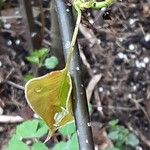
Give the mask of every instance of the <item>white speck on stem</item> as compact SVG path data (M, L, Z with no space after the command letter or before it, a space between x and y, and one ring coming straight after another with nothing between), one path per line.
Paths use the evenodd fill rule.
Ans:
M79 131L77 129L77 134L79 137Z
M86 141L84 142L88 143L90 142L86 139Z
M81 87L84 87L83 83L82 85L81 83Z
M66 12L69 12L71 10L67 9L66 8Z
M66 49L70 48L71 44L70 41L68 41L65 43L65 47Z
M76 67L76 70L79 71L80 70L79 67Z
M88 122L87 125L89 127L91 127L91 122Z

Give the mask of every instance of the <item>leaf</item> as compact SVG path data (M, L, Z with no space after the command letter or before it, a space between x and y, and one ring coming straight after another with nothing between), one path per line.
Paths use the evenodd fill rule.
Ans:
M52 149L53 150L79 150L78 139L77 138L77 134L76 133L72 135L71 139L70 139L66 142L61 142L55 145Z
M71 149L67 149L66 146L67 143L65 142L60 142L56 144L52 149L53 150L69 150Z
M14 135L9 142L8 149L9 150L30 150L29 147L20 140L19 139L16 135Z
M67 144L68 144L68 147L72 150L79 150L79 146L77 137L77 133L73 134L73 135L70 140L69 140Z
M70 135L71 136L74 132L75 134L76 130L75 123L73 122L68 124L67 124L64 126L60 128L59 127L59 132L65 136L69 136Z
M110 128L114 128L119 122L119 120L118 119L114 119L116 120L109 121L108 125Z
M49 150L46 146L46 145L39 141L40 142L35 143L32 147L31 150Z
M31 63L34 64L39 64L39 58L35 56L29 56L25 58Z
M57 57L53 56L52 56L49 58L45 59L44 66L48 69L53 69L58 65L58 61Z
M35 137L35 135L38 125L38 120L31 120L27 121L17 126L16 130L16 134L18 137L25 138L30 138Z
M40 119L38 126L38 128L35 134L35 137L41 137L45 135L48 131L48 126L41 120Z
M44 48L36 51L34 51L30 54L31 55L25 58L31 63L34 64L39 64L41 59L47 56L48 54L48 49Z
M39 120L30 120L28 121L27 121L17 126L16 133L17 136L23 138L34 138L41 137L47 133L48 131L48 129L46 125Z
M48 49L44 48L41 49L36 51L33 51L31 54L31 56L34 56L40 59L44 57L48 54Z
M113 131L109 133L108 136L111 140L117 140L119 136L119 131Z
M28 103L31 107L46 123L50 129L50 131L52 134L59 128L69 122L73 120L71 103L70 94L71 96L72 85L71 78L67 70L63 69L64 70L55 71L41 77L32 79L25 85L25 95Z
M32 74L28 74L24 76L24 79L26 82L34 78L34 75Z
M112 148L108 148L105 150L121 150L115 147L110 147Z
M138 139L134 134L130 133L128 136L127 141L126 139L126 144L131 146L134 147L138 145L139 144L139 140Z

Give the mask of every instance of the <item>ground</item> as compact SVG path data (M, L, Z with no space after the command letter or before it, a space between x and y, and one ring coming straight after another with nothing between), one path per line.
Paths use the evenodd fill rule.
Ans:
M92 123L96 126L93 130L95 143L100 147L103 143L101 137L96 136L96 132L103 132L98 127L103 126L110 120L118 118L121 124L128 128L131 131L139 137L141 149L146 150L150 149L150 50L150 4L148 0L129 0L127 1L119 1L107 11L110 13L99 11L94 11L88 10L84 12L78 40L82 62L83 78L88 95L87 95L92 107L91 116ZM25 59L29 54L28 44L25 35L26 29L22 19L17 1L13 0L7 0L1 10L1 16L0 49L0 144L1 142L0 149L4 150L11 136L14 131L15 127L18 123L8 123L3 121L2 116L20 116L26 119L32 118L33 113L27 105L24 95L24 88L25 83L24 76L29 73L32 73L35 68ZM44 41L42 46L49 47L50 40L49 31L50 23L49 19L48 1L43 2L45 14L46 28L44 36ZM40 11L36 8L36 4L34 4L34 16L37 22L36 27L40 30L39 20L40 16ZM43 68L37 71L40 75ZM43 74L49 70L45 69ZM5 16L12 16L9 19Z

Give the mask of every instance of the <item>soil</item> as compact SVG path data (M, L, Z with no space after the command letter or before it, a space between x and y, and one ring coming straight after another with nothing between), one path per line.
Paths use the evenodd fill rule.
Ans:
M118 118L120 124L126 127L135 134L136 134L140 141L140 148L143 150L150 150L150 4L149 0L129 0L125 1L119 1L112 7L104 11L95 11L89 10L84 12L78 40L82 62L83 77L86 88L95 75L99 74L101 77L91 92L92 94L90 101L92 107L91 116L92 123L97 127L93 129L95 144L101 148L106 138L105 136L97 136L97 133L101 133L103 129L99 129L99 125L104 126L109 122L107 121ZM18 2L15 0L7 0L1 10L0 46L1 44L0 53L0 115L9 116L20 116L25 119L30 119L33 117L33 113L27 104L24 95L24 88L25 82L24 77L26 74L33 73L37 75L44 74L49 71L42 68L38 70L36 66L31 65L26 59L30 52L27 38L25 34L27 29L21 17L21 11ZM5 150L8 144L8 142L15 128L18 123L5 123L0 121L0 149ZM36 24L37 33L36 40L40 42L42 38L46 42L42 42L36 47L49 47L50 39L50 35L45 30L44 37L41 37L41 26ZM49 30L50 26L50 20L48 19L50 15L48 10L49 6L49 0L43 1L46 29ZM33 2L34 13L34 17L37 22L40 22L41 13L39 9L37 9L37 4ZM5 16L12 16L9 19ZM15 16L19 16L16 19Z

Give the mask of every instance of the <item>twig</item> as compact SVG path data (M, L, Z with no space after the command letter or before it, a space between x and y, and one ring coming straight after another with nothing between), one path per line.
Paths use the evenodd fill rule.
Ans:
M25 121L24 120L22 117L18 116L14 116L4 115L0 115L0 123L17 123Z
M19 15L16 16L1 16L0 19L1 20L14 19L18 19L23 17Z
M51 34L50 30L49 30L45 27L44 26L44 30L48 35L52 35ZM35 19L35 23L41 27L43 26L42 23L36 20Z
M9 80L5 81L5 83L6 83L21 90L24 90L24 87L15 83L11 81L7 81Z
M100 80L102 76L102 74L98 74L94 76L93 76L88 85L86 89L87 100L89 101L91 97L95 87Z

